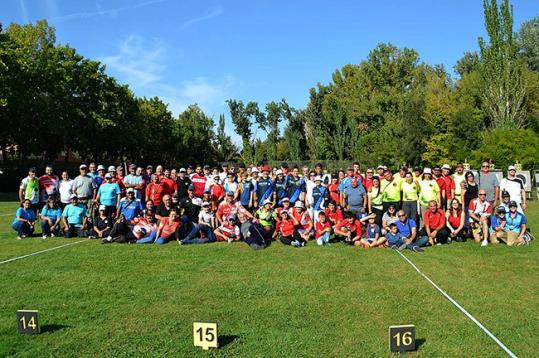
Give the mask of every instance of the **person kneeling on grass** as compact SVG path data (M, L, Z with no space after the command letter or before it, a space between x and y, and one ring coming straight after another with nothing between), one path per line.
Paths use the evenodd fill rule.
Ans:
M499 244L498 238L502 238L505 234L506 216L506 209L504 205L500 205L496 210L495 214L492 215L490 219L489 234L490 234L489 239L492 244Z
M319 246L326 245L330 245L329 240L332 233L332 227L330 221L326 217L325 212L319 211L317 220L315 224L315 237L316 241Z
M87 214L86 206L84 204L80 203L76 194L72 194L71 199L71 203L66 206L63 211L62 216L62 221L64 226L65 236L66 238L77 237L88 237L86 229L88 219Z
M394 223L389 225L389 230L386 234L386 238L389 245L391 249L395 249L400 251L406 248L413 251L418 252L423 252L424 250L419 246L413 243L411 244L406 244L404 240L405 238L399 233L397 225Z
M513 246L515 243L517 247L518 246L526 244L524 237L526 233L526 228L527 220L523 213L518 212L518 205L516 201L510 201L509 206L509 211L505 217L505 231L503 235L501 235L500 240L503 240L509 246Z
M36 218L36 213L31 207L31 202L28 198L22 201L21 206L17 209L15 217L12 223L12 227L18 234L17 239L20 240L29 236L33 234L34 230L34 226Z
M281 242L286 245L290 245L296 247L301 247L305 246L306 242L299 233L296 228L299 226L299 221L286 210L282 210L280 214L281 216L279 221L278 221L272 238L275 239L278 235Z
M40 212L41 222L42 236L44 240L49 236L53 237L60 233L60 224L62 215L62 211L59 207L55 198L49 197L45 205Z
M334 227L336 238L341 240L350 245L355 245L355 241L360 241L362 234L362 224L360 220L356 219L356 216L353 212L347 211L344 214L344 219L338 224Z
M228 243L235 241L240 241L240 231L239 227L235 225L236 219L235 215L231 215L214 231L217 241L228 241Z
M376 219L376 214L372 213L367 218L368 221L365 232L365 237L355 242L355 246L360 246L367 249L374 247L384 247L386 241L385 237L381 236L381 230L379 226L375 223Z
M110 233L113 226L113 220L108 212L106 205L101 204L98 208L98 216L94 219L94 223L90 234L92 237L101 238L101 239L107 237Z

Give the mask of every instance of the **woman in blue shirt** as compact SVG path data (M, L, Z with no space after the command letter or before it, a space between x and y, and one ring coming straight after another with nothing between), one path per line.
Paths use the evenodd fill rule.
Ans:
M17 239L21 239L26 237L32 235L34 231L34 226L36 218L36 213L31 207L31 202L28 198L21 203L21 207L17 209L15 217L12 223L12 228L17 231L18 235Z
M59 234L60 230L60 226L62 211L59 207L56 199L52 198L48 198L46 205L43 208L40 213L42 234L43 240L50 236L53 237Z

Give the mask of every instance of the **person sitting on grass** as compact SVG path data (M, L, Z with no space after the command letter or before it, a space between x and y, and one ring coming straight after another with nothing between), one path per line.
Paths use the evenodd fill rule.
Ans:
M449 235L450 239L458 242L462 242L466 240L467 234L464 226L465 224L465 213L459 201L454 197L449 204L449 208L446 212L446 225L449 231Z
M231 215L214 231L217 241L226 241L229 243L240 240L240 232L239 227L235 225L236 219L235 215Z
M426 245L428 242L428 238L424 237L422 238L417 236L417 226L416 222L412 219L407 217L407 215L404 210L398 210L397 216L399 220L395 223L403 239L406 244L413 244L421 247Z
M179 241L179 245L188 244L201 244L215 242L216 238L214 233L215 223L215 216L211 209L211 204L208 202L204 202L202 205L202 210L199 214L199 219L198 223L192 223L193 227L185 239ZM202 237L198 238L197 237L198 234L202 234Z
M478 198L475 199L470 202L469 209L470 220L472 221L472 230L474 239L477 243L481 242L481 246L487 246L488 244L489 219L492 213L492 204L486 200L486 192L484 189L480 189Z
M179 234L179 230L181 225L180 216L177 209L173 208L170 212L169 217L161 221L157 230L156 239L154 243L160 245L165 244L174 239L178 241L180 240Z
M292 216L298 221L299 225L297 228L297 230L300 235L305 241L309 241L313 233L314 226L312 218L309 214L305 209L304 203L298 200L294 205L294 208L288 213Z
M367 218L368 221L365 230L365 237L361 238L360 240L355 242L355 246L360 246L366 249L376 247L384 247L386 240L385 236L381 236L381 231L380 227L376 223L376 214L372 213Z
M273 209L272 210L273 204L270 199L265 199L262 204L264 205L256 211L255 216L257 218L269 237L273 231L275 226L275 222L277 217L277 215Z
M280 215L280 219L277 223L272 239L274 239L278 236L280 241L285 245L289 245L293 246L297 248L305 246L306 242L301 236L297 230L299 223L297 219L286 210L282 210Z
M337 203L334 201L329 201L328 206L325 210L325 214L327 219L330 223L332 227L334 227L340 223L343 219L343 214L341 209L337 207Z
M18 233L17 239L20 240L27 237L32 235L34 231L34 227L36 218L36 213L31 207L31 199L25 199L21 202L21 206L17 210L14 218L12 222L12 228Z
M446 219L444 211L438 208L438 204L435 200L431 200L428 205L427 209L423 216L424 227L420 230L419 234L420 238L424 240L426 239L431 246L435 244L444 244L448 242L448 238L449 234L445 226Z
M499 243L498 239L503 237L505 235L506 215L507 211L504 205L500 205L496 210L495 214L492 215L490 219L489 234L490 234L489 239L492 244L497 244Z
M241 239L253 249L258 250L263 249L267 247L267 243L265 237L265 231L259 223L254 223L250 217L244 212L240 212L238 215L238 224L240 231L240 235Z
M108 237L110 233L113 226L113 220L110 214L108 214L107 207L102 204L98 208L98 214L94 221L94 223L91 232L91 236L98 238L103 238Z
M386 238L389 246L393 249L399 250L400 251L406 248L413 251L418 252L423 252L424 250L419 246L413 243L407 245L403 236L399 233L397 225L393 223L389 225L389 230L386 234Z
M362 224L353 212L347 211L344 214L344 220L335 226L334 231L337 239L343 240L346 244L355 245L355 242L360 240L362 235Z
M158 225L158 221L156 218L156 212L153 208L147 210L142 217L138 217L134 219L135 224L132 231L133 236L137 243L151 243L155 241L157 233Z
M45 239L50 236L53 237L60 234L60 226L62 214L62 211L58 205L57 200L53 197L49 197L45 205L40 212L42 235L43 239Z
M318 219L315 224L315 237L316 241L319 246L326 245L330 245L329 241L332 231L332 227L330 222L323 211L319 211L318 214Z

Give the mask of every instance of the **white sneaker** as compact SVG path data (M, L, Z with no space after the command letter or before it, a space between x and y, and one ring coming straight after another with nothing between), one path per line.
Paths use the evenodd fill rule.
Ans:
M487 240L483 240L481 244L482 247L484 247L488 246L488 241Z
M43 234L42 237L42 239L46 239L48 236L45 234Z
M51 237L55 237L55 234L53 233L51 233Z

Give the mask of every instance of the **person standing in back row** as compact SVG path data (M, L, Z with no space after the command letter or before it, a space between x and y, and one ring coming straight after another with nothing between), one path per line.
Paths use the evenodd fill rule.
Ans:
M522 213L526 210L527 206L526 198L526 194L523 182L520 178L516 177L516 167L512 165L508 167L508 174L506 178L503 178L500 184L500 203L502 202L501 193L504 191L508 192L510 197L510 201L513 201L517 203L519 212Z
M490 165L489 161L484 160L481 165L481 170L478 174L477 181L479 186L479 190L484 189L486 193L486 200L490 203L492 207L496 207L498 202L499 194L499 181L496 175L490 172Z

